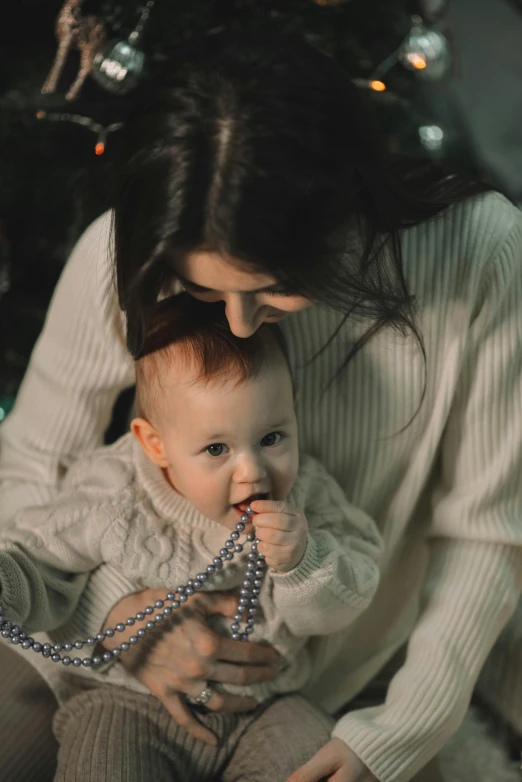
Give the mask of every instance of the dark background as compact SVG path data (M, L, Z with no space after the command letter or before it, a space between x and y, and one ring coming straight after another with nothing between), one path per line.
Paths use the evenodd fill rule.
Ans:
M522 11L519 0L368 0L352 0L333 7L318 6L311 0L192 0L188 3L156 0L141 43L150 64L156 62L193 34L212 34L217 29L255 30L272 25L300 33L339 60L353 78L368 79L379 63L397 48L410 27L411 14L421 10L428 25L442 31L450 41L454 65L441 82L427 83L400 65L394 66L386 78L388 92L370 95L391 151L439 158L450 165L484 177L522 201L522 143L520 139L522 70ZM70 53L57 94L42 96L39 91L56 53L55 20L63 0L3 0L0 39L0 420L12 403L45 314L52 291L69 252L84 228L110 205L111 152L117 144L117 132L109 136L103 156L94 155L95 134L75 124L36 119L36 111L73 111L105 124L119 120L122 98L104 90L88 77L77 101L67 104L63 94L74 79L78 64L78 53ZM137 3L85 0L82 12L102 14L109 26L109 38L122 39L134 26L141 6ZM430 153L419 141L419 126L436 123L445 131L442 149Z

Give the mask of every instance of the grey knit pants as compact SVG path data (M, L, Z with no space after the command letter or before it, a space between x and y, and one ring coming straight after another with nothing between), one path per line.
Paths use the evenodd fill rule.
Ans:
M216 748L193 738L177 724L156 698L113 686L105 686L84 692L74 697L58 710L53 725L60 747L55 782L215 782L285 782L290 774L313 756L318 749L328 741L333 723L331 718L300 695L283 696L249 713L235 714L197 712L197 717L220 739Z
M57 703L48 686L31 665L18 654L14 653L9 645L0 643L0 689L2 698L0 708L0 782L50 782L54 779L58 746L51 729L51 720L57 709ZM368 687L366 692L350 705L351 708L361 708L383 700L387 682L377 681ZM425 769L411 782L441 782L438 774L431 764L429 769ZM109 777L101 776L102 782L112 782ZM286 743L284 753L294 750ZM267 754L268 759L275 757L270 750ZM282 731L276 727L279 739ZM234 781L239 782L241 776Z

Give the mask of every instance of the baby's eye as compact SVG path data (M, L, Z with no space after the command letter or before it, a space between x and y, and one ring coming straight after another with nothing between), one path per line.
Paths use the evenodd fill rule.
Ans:
M226 445L221 443L211 445L206 448L206 452L210 455L214 457L218 457L224 454L228 450Z
M261 445L265 447L270 447L276 445L280 443L283 437L282 433L278 432L271 432L262 438Z

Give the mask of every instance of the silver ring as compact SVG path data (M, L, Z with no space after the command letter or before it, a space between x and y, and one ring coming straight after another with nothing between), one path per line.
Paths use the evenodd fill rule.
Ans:
M211 698L214 692L211 688L207 686L202 691L197 697L193 699L193 702L201 706L205 706Z

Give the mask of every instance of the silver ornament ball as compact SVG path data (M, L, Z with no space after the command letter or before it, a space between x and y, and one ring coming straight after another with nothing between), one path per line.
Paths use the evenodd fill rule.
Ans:
M138 82L143 72L145 59L144 53L128 41L116 41L112 40L105 44L95 56L91 72L92 76L98 84L108 91L114 93L124 94L133 88Z
M438 125L432 124L434 125L423 125L418 128L419 137L422 145L427 151L433 154L440 153L443 149L445 141L445 137L443 129Z
M428 81L436 81L442 79L449 71L451 64L451 54L448 40L441 32L427 27L421 23L416 23L412 28L405 40L399 53L400 59L404 66L416 72L421 79Z

